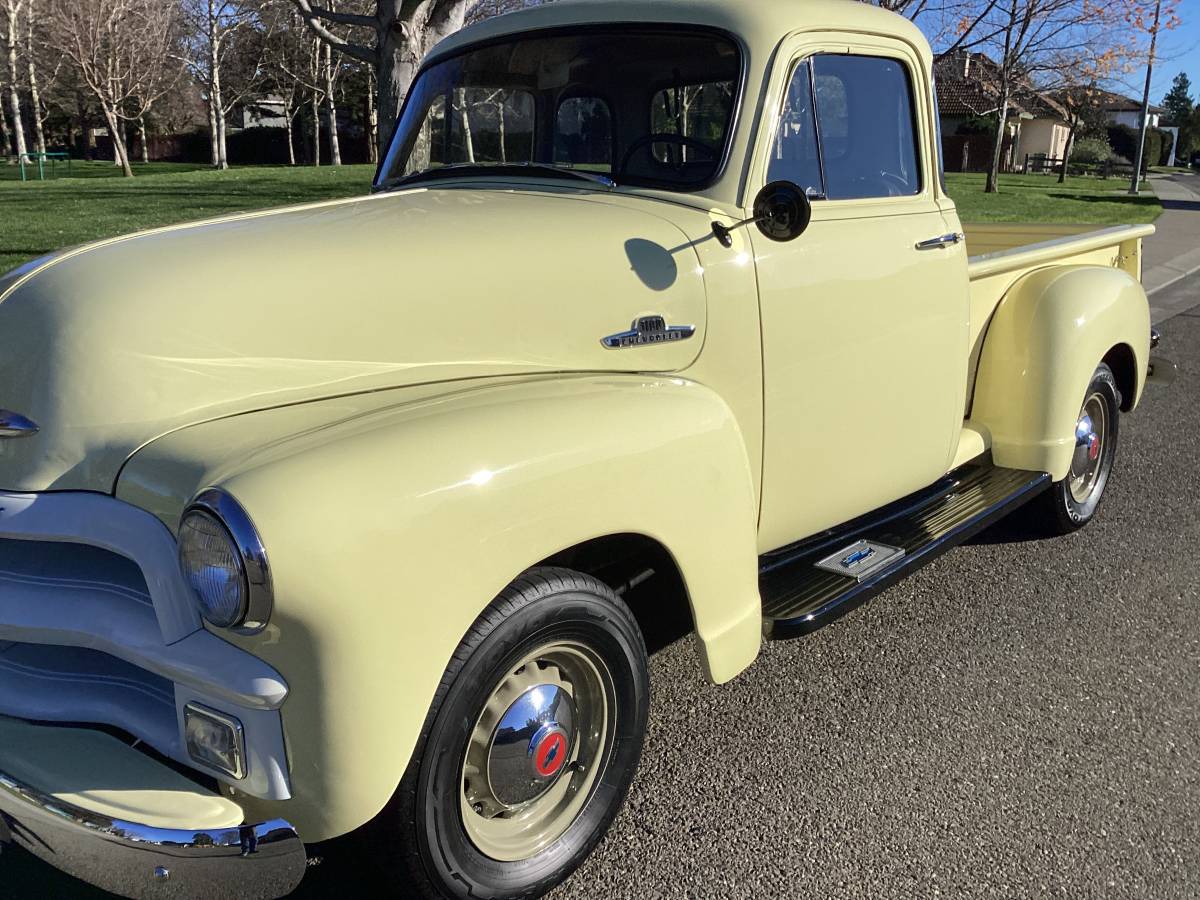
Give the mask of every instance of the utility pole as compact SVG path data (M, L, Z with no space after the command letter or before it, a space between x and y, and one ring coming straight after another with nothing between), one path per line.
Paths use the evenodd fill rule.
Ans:
M1157 35L1159 28L1162 0L1156 0L1154 19L1152 28L1142 107L1140 135L1133 174L1129 193L1136 196L1139 191L1146 136L1148 128L1150 98L1152 74L1156 48Z

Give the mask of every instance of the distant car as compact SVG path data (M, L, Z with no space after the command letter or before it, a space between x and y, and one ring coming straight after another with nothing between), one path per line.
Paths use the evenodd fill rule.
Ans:
M1197 151L1192 154L1191 161L1191 167L1196 169L1200 169L1200 151Z

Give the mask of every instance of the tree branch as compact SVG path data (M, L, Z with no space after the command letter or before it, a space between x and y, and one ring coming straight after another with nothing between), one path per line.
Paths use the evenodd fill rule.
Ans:
M367 47L349 42L330 31L321 21L322 17L311 5L307 0L293 0L300 14L315 35L333 48L346 55L364 62L374 65L378 63L378 55L377 51ZM372 27L377 25L372 19Z
M335 10L312 6L310 7L312 14L321 19L338 24L350 26L378 29L378 21L375 17L357 14L341 12Z

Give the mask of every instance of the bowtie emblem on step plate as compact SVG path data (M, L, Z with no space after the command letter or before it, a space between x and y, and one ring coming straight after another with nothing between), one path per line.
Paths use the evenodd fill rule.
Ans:
M902 558L905 554L904 549L866 540L860 540L826 557L815 564L817 568L855 579L860 582L890 564Z

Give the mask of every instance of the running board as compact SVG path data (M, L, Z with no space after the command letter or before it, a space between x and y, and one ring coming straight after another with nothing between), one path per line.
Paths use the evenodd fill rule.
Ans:
M760 558L760 583L766 636L772 640L803 636L835 621L907 575L1006 516L1048 488L1052 482L1048 474L973 464L957 469L931 487L838 528Z

